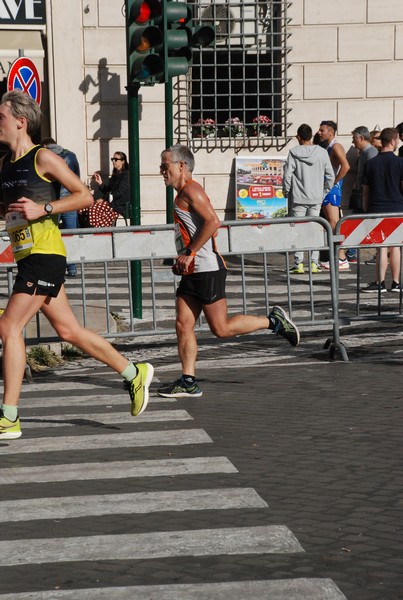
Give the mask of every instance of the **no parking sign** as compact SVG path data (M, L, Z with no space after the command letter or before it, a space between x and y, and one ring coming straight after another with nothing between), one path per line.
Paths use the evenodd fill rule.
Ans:
M16 59L9 70L7 82L8 91L14 90L18 89L29 95L40 105L41 99L41 87L40 78L35 64L28 57L21 57Z

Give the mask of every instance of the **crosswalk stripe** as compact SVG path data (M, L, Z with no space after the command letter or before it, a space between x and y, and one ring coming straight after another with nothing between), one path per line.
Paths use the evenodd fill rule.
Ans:
M289 529L284 526L276 526L239 527L212 529L162 532L150 532L139 534L131 534L64 538L8 540L0 543L0 556L2 556L2 567L26 564L41 564L45 563L111 560L142 560L168 557L255 554L304 552L303 548Z
M183 410L174 410L162 411L148 411L141 415L141 419L135 420L129 415L128 411L124 412L105 413L69 414L46 415L21 417L21 423L23 428L33 429L46 427L87 425L92 426L110 425L127 423L130 424L141 424L147 422L174 421L180 421L193 420L187 411Z
M256 508L267 508L267 503L251 488L220 488L216 489L203 489L115 494L53 497L5 501L0 501L0 514L8 515L7 523L47 519L62 519L111 515L142 514L169 511L187 511L220 510Z
M219 457L205 457L133 461L119 461L109 462L50 465L37 467L33 466L17 468L0 468L1 486L7 485L81 480L84 474L86 480L107 479L120 479L150 477L163 477L183 475L227 473L238 473L238 471L227 458L218 456Z
M9 454L35 453L74 450L82 450L106 448L146 447L150 446L195 444L212 443L210 436L202 429L177 429L179 430L121 433L95 435L88 435L22 439L11 441L8 446L2 444L8 440L0 440L2 456Z
M88 395L75 396L66 395L62 397L55 396L48 398L44 397L38 398L33 398L29 396L21 396L20 401L20 406L22 410L28 408L51 407L59 408L63 406L91 406L95 405L106 406L113 406L120 405L125 406L129 411L130 403L130 399L128 395L121 395L117 394L111 395L100 395ZM166 398L149 396L149 404L170 403L177 402L177 398Z
M243 600L247 599L260 600L347 600L346 596L342 593L332 580L325 578L296 578L298 579L279 580L239 581L231 582L184 584L160 585L65 590L53 590L20 594L16 593L1 596L1 600L78 600L112 600L165 600Z
M78 377L72 381L61 376L59 383L65 393L68 394L69 390L76 392L78 387L81 390L87 390L102 389L103 387L106 389L111 389L111 380L105 379L106 380L99 379L97 383L89 383L84 380L80 381ZM30 393L40 391L54 391L56 387L55 381L51 382L25 383L24 382L22 392ZM122 379L118 382L116 382L116 389L122 389ZM104 380L105 385L102 384Z

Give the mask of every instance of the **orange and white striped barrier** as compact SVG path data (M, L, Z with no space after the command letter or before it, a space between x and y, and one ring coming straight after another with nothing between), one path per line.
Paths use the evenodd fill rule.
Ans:
M377 218L361 218L347 219L340 224L340 234L346 236L340 245L343 247L352 247L376 245L379 246L390 246L403 244L403 217L381 217Z

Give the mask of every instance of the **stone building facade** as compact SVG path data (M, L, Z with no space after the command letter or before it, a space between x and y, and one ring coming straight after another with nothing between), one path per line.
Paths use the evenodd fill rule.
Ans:
M287 129L286 142L281 148L268 146L256 149L234 145L226 148L210 146L196 148L196 178L203 184L221 218L234 218L234 157L252 152L265 156L286 155L299 124L305 122L316 128L323 118L338 121L339 129L338 136L348 150L351 144L351 131L355 126L366 124L369 128L391 126L403 121L403 4L401 0L347 0L293 0L287 3L287 72ZM73 150L79 158L84 178L100 168L106 176L110 171L110 156L117 150L128 151L126 49L124 0L28 0L18 3L13 0L0 0L0 35L11 31L27 42L8 42L8 48L0 54L0 67L4 72L22 44L38 66L43 78L45 98L43 105L48 131L60 144ZM141 206L143 224L161 223L165 222L165 190L159 172L160 153L165 145L164 112L164 84L141 88L140 108ZM46 22L18 24L16 18L18 10L35 15L35 11L43 8ZM42 43L42 50L38 45L38 38Z

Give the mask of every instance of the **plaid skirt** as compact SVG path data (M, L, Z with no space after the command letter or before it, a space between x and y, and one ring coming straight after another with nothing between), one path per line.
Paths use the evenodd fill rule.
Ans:
M114 225L116 220L120 214L112 209L108 202L102 200L98 200L89 208L78 211L79 222L81 227L109 227Z

